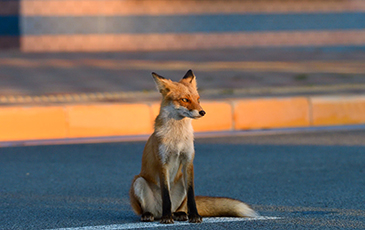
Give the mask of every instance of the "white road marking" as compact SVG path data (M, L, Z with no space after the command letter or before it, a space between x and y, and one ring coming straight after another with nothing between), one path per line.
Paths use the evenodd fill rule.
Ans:
M50 229L48 230L121 230L128 229L151 228L164 227L175 226L192 225L191 223L187 222L180 222L176 221L173 225L165 224L161 224L158 222L146 222L130 223L110 225L97 226L75 227L68 228ZM203 224L210 223L234 222L246 221L267 220L271 220L282 219L279 217L270 217L260 216L262 217L250 218L243 218L225 217L203 218Z

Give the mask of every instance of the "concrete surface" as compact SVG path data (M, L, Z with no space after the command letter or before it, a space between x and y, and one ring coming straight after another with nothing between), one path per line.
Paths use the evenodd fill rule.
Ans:
M220 49L187 51L100 53L23 53L16 51L0 51L0 101L1 105L22 104L46 104L58 102L62 103L99 101L120 102L134 102L160 99L150 75L153 71L173 80L178 80L185 74L188 69L193 69L197 77L200 91L204 100L237 97L252 97L314 95L361 94L365 93L365 69L364 65L365 53L362 49L348 47L338 48L292 48ZM69 100L45 100L41 96L56 96L58 95L71 95ZM21 95L41 98L29 101L16 98ZM83 94L97 94L102 94L86 97L71 96Z

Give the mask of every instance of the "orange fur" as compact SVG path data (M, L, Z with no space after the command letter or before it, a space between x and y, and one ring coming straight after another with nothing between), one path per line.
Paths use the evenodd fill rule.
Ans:
M191 119L200 118L206 114L200 104L199 97L197 90L196 78L190 69L183 78L177 83L153 73L152 73L158 89L162 95L162 100L159 114L155 120L155 130L148 140L143 151L141 173L134 178L130 191L130 196L132 208L138 215L142 215L142 221L152 221L156 218L161 220L162 223L173 223L172 215L176 212L185 212L179 213L179 220L185 220L184 213L188 212L190 222L201 222L201 217L198 213L204 216L256 216L257 214L245 204L239 201L227 198L195 197L194 192L194 175L193 162L194 156L193 131L191 123Z

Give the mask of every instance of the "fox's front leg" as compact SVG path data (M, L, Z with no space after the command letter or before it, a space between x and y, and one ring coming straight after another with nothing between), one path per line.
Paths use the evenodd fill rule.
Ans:
M202 222L202 218L198 213L195 200L194 183L194 172L193 163L191 160L184 168L184 173L185 183L187 191L187 204L188 212L189 222L194 223L200 223Z
M160 178L160 182L162 201L162 212L161 223L168 224L174 223L174 222L171 210L172 207L170 195L170 190L169 175L167 170L166 167L163 167L161 171Z

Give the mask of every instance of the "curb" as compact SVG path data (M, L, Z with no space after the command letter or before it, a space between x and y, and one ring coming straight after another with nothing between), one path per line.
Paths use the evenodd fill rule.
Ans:
M99 103L83 105L23 106L0 107L0 142L30 140L76 138L151 134L153 130L153 122L159 110L159 102L147 104L141 103L130 104L122 103L103 104ZM193 120L193 127L196 132L228 131L237 130L307 127L359 124L365 124L365 96L316 96L312 97L280 97L245 99L233 99L202 102L202 106L208 114L199 120Z

